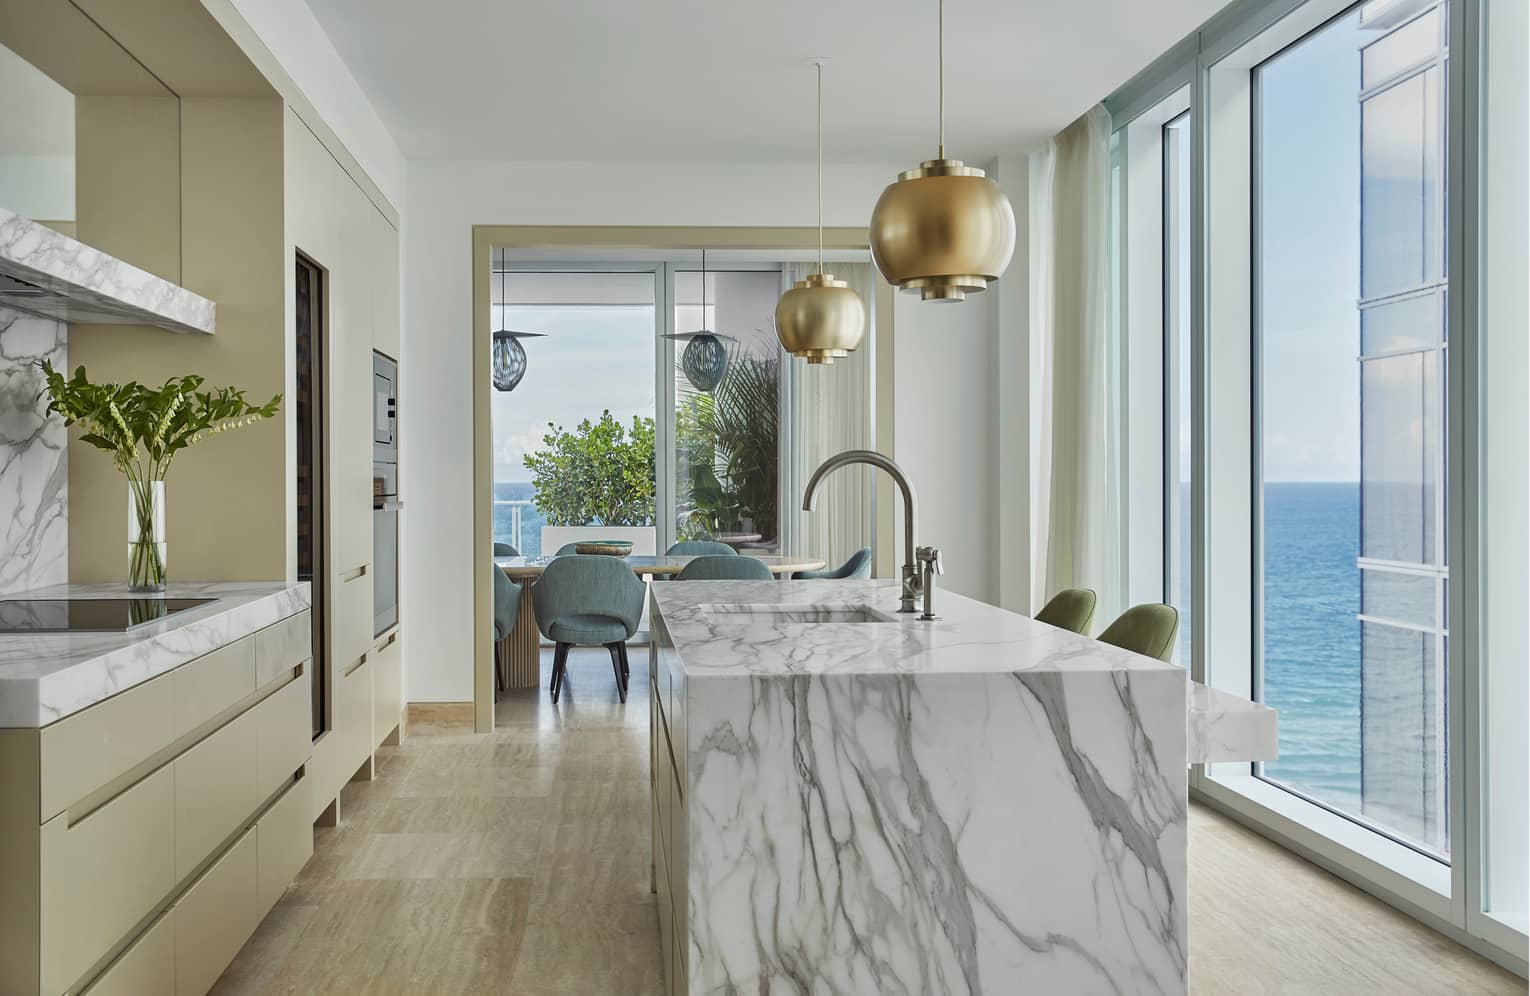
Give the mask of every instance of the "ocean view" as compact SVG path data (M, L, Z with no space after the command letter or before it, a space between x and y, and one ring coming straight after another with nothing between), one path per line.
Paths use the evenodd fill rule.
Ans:
M1264 604L1264 701L1279 712L1280 760L1264 765L1265 776L1286 783L1341 809L1359 812L1360 794L1360 573L1356 565L1360 538L1359 483L1276 483L1264 484L1265 527Z

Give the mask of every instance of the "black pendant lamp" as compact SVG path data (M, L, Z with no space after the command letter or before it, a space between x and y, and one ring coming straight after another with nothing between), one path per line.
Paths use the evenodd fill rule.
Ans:
M720 334L706 328L706 283L705 250L702 250L701 277L702 298L701 307L701 329L696 331L667 333L662 337L687 342L679 364L688 381L699 391L711 392L720 384L726 372L729 360L727 342L735 341L732 337Z
M543 333L517 331L504 328L508 304L505 294L505 269L502 261L500 272L500 328L492 333L492 382L495 389L504 392L511 392L519 385L527 369L527 355L520 341L525 338L544 337Z

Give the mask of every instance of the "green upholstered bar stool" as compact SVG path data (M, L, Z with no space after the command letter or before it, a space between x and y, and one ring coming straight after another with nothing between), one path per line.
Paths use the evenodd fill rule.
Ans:
M510 544L496 541L493 545L493 555L496 557L515 557L520 555L516 547Z
M666 552L666 556L738 556L737 550L728 544L717 541L703 540L693 540L676 542L670 546Z
M735 554L731 556L700 556L688 563L676 577L675 581L710 580L773 580L772 574L763 562L755 558Z
M1086 635L1097 604L1097 596L1093 590L1082 588L1067 588L1058 593L1033 617L1038 621L1082 635Z
M827 570L801 571L793 573L793 579L799 580L820 579L837 580L870 578L872 563L872 548L861 548L854 553L839 567Z
M621 701L626 702L629 671L626 643L636 632L642 615L646 586L622 559L603 556L561 556L549 562L532 588L533 606L542 635L556 645L550 691L556 704L565 678L569 649L574 646L605 646L610 652Z
M1170 660L1179 624L1179 615L1176 609L1164 604L1148 603L1135 606L1125 611L1097 637L1099 641L1164 661Z
M505 685L506 654L509 648L505 642L514 629L518 617L520 602L523 592L522 585L512 580L499 567L491 565L493 576L493 588L494 606L493 619L496 661L496 687L502 689Z

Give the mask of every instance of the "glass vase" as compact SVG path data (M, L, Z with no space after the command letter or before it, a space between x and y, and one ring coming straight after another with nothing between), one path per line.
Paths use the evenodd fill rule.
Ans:
M164 480L146 481L128 480L129 586L131 592L157 593L165 591L167 549L165 519L165 499Z

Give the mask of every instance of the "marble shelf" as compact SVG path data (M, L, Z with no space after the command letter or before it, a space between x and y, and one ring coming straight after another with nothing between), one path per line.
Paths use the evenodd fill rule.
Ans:
M309 583L262 582L170 583L166 597L213 598L213 602L174 615L162 623L145 625L128 632L0 633L0 728L39 728L88 707L311 606ZM4 597L9 598L132 598L125 584L57 585Z
M150 325L181 333L214 334L216 309L212 300L0 207L0 304L30 313L67 322Z

